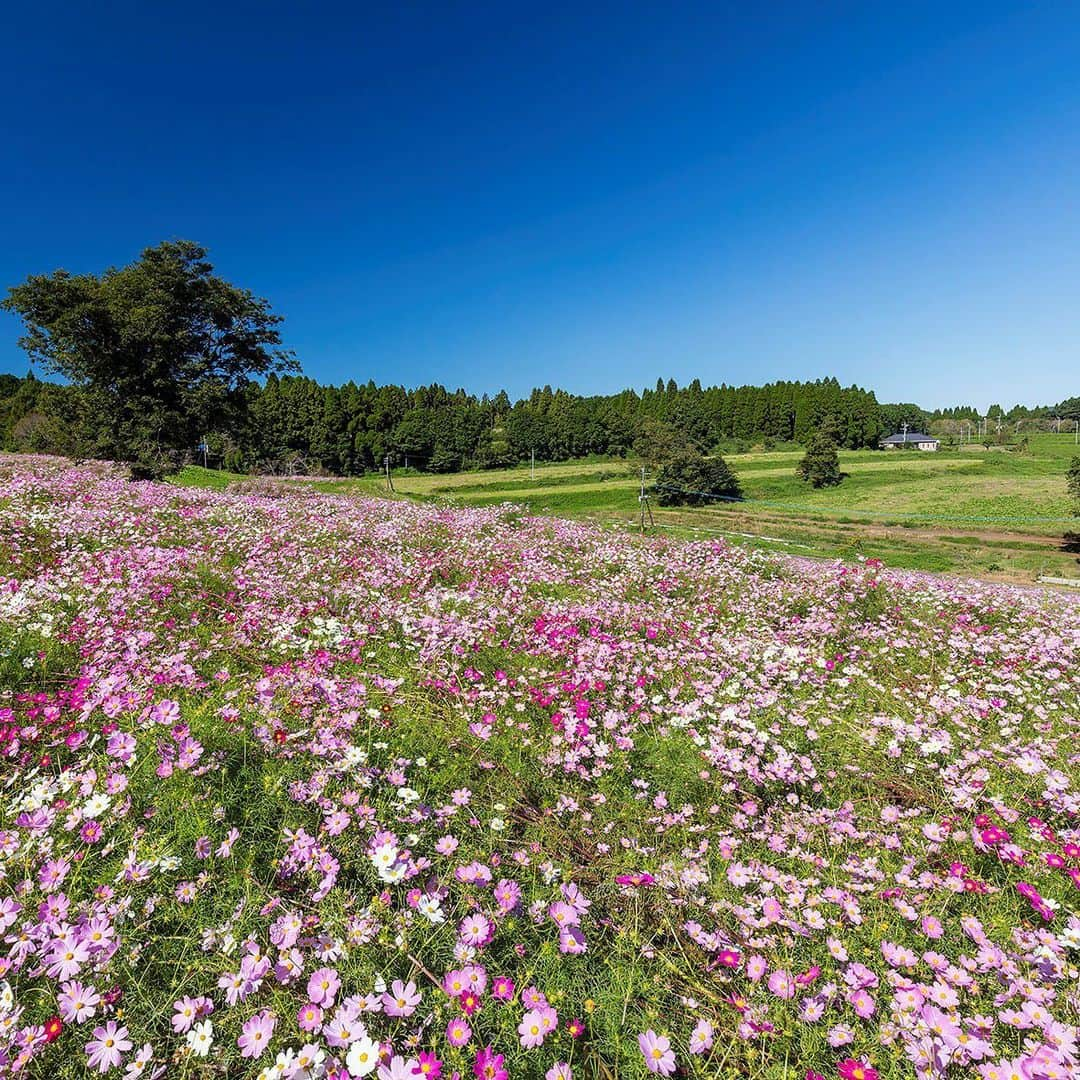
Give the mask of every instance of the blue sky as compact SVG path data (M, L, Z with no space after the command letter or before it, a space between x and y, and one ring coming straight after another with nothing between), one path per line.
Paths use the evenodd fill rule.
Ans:
M830 375L876 389L880 399L937 404L1050 403L1080 392L1080 15L1073 3L539 4L250 4L21 4L7 9L0 47L0 86L7 106L0 132L0 285L61 266L79 273L125 262L159 239L186 237L206 244L220 272L272 300L306 372L324 381L434 382L519 396L544 383L586 393L653 384L657 377L735 383ZM15 318L0 314L0 370L25 372Z

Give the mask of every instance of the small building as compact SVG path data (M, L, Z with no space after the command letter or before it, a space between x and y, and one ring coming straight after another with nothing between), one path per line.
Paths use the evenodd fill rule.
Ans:
M940 444L938 440L924 433L910 431L905 433L892 435L880 441L879 446L883 449L901 449L909 447L923 451L937 451Z

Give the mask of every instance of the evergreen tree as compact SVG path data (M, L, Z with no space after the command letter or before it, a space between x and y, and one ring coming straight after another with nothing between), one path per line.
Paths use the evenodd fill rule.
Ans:
M835 424L830 421L823 425L810 441L805 454L796 468L797 475L815 488L838 485L842 478L839 465L836 436L837 429Z

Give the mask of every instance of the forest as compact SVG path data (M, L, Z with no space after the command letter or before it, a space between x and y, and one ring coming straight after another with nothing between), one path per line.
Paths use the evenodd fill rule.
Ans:
M262 382L248 381L222 430L205 432L206 458L212 463L237 471L318 471L347 476L382 468L388 454L394 467L407 466L430 472L450 472L468 468L499 468L535 457L537 461L560 461L592 455L626 455L652 423L676 429L704 449L737 444L805 443L827 417L837 421L842 446L851 449L876 447L879 438L907 423L912 427L948 427L948 421L976 420L977 409L964 406L929 412L913 404L880 404L870 390L841 386L834 377L810 382L777 382L759 386L702 386L699 379L680 389L671 378L641 392L629 389L611 395L581 396L546 386L513 403L505 392L480 396L435 385L413 389L369 382L327 386L303 375L271 374ZM95 444L93 411L83 407L81 390L73 386L0 374L0 439L5 450L60 453L78 457ZM1080 399L1072 398L1051 408L1002 410L993 406L988 414L1009 424L1020 418L1080 418ZM202 455L197 443L190 448L192 459Z

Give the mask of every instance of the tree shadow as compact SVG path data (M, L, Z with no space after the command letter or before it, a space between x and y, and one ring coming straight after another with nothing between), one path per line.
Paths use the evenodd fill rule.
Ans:
M1067 553L1080 554L1080 532L1070 532L1064 533L1060 550Z

